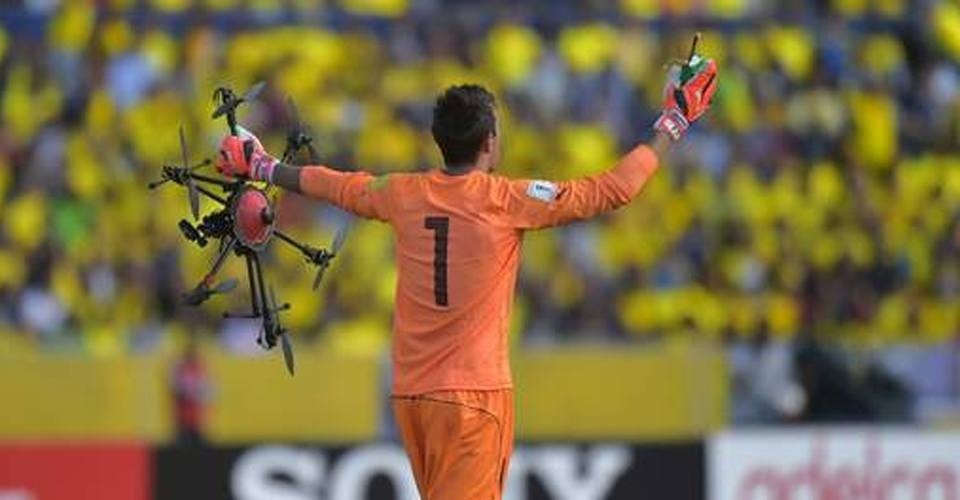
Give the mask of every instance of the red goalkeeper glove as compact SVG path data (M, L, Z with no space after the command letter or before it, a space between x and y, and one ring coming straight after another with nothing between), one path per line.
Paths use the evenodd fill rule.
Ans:
M267 153L258 138L246 129L238 127L239 136L228 135L221 139L216 167L219 172L228 177L236 177L247 178L256 181L272 182L273 172L279 160Z
M665 96L664 107L660 116L654 124L654 129L666 134L674 141L681 139L690 125L701 117L709 108L717 88L717 65L713 59L704 59L698 55L694 55L688 63L680 69L674 68L668 77L668 81L664 91Z

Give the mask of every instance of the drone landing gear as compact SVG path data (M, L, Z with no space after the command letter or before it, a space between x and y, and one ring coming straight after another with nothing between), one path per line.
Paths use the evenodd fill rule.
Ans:
M282 325L279 313L291 308L289 303L277 305L275 296L272 286L268 290L264 284L259 255L256 251L244 247L239 251L245 258L248 272L252 314L243 314L223 313L224 318L247 318L252 319L263 318L263 328L257 339L258 345L268 350L274 348L280 340L285 364L289 373L293 375L295 371L295 365L292 345L286 328Z

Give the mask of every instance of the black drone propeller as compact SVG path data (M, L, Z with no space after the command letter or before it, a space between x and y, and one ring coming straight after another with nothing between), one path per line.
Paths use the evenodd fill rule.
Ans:
M194 289L183 295L183 301L186 305L193 306L198 306L214 295L228 293L236 288L238 281L235 279L228 279L212 287L212 285L216 276L219 272L224 264L229 254L236 248L237 242L237 238L224 238L216 258L212 269L204 277ZM181 221L181 229L183 229L182 224L187 221ZM199 229L193 228L199 233Z
M199 194L194 179L188 175L185 178L188 191L188 195L191 213L195 221L199 219ZM181 166L185 169L189 169L189 162L186 141L182 124L179 128L179 138L181 154Z
M237 136L236 108L241 104L256 99L265 87L266 82L261 81L255 84L242 96L238 96L230 89L226 87L220 87L216 89L213 96L215 102L220 103L212 114L212 118L215 119L225 115L232 135Z
M270 314L273 318L275 331L275 335L279 336L284 360L287 369L291 376L295 374L295 363L292 344L289 338L288 331L281 325L278 311L287 308L286 303L283 308L278 308L274 292L273 286L271 285L268 292Z
M189 205L194 220L199 220L199 191L196 185L194 171L211 163L210 159L206 159L199 163L194 165L189 165L189 157L184 130L181 124L178 131L181 157L181 165L164 165L161 180L152 182L148 184L148 189L154 189L170 181L183 185L187 188Z
M338 253L342 247L349 229L349 222L339 228L336 234L329 250L320 249L314 263L320 267L313 283L313 289L317 290L331 261Z
M180 182L180 177L203 167L210 165L213 162L208 158L204 159L204 160L185 169L176 166L164 165L165 173L163 171L161 180L148 183L148 189L154 189L170 181L173 181L180 184L185 184L186 181ZM177 172L177 175L169 175L169 172ZM183 172L182 176L180 172Z
M286 367L290 374L294 376L295 366L292 344L288 337L288 331L283 327L278 313L291 308L288 303L277 306L274 290L271 284L262 297L261 316L264 320L262 334L257 341L262 347L269 350L276 346L278 338L280 342ZM260 281L260 287L262 287L262 281Z
M319 154L313 143L313 138L310 134L306 126L300 119L298 110L292 98L288 96L287 101L288 123L286 137L286 146L281 160L285 163L292 164L296 156L300 149L306 148L310 165L319 163Z
M221 282L211 288L205 281L201 282L198 286L189 292L183 295L183 303L189 306L198 306L216 294L224 294L232 291L238 286L238 279L232 278Z

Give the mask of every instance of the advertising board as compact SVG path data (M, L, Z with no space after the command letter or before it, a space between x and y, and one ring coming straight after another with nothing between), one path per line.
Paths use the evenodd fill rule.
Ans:
M805 500L809 499L906 500L960 500L960 434L884 428L835 428L730 432L714 436L707 445L709 500Z
M151 497L150 454L146 446L135 444L85 444L8 444L0 446L0 500L66 500L85 499L108 500L146 500Z
M261 445L243 448L212 449L171 447L159 450L155 457L155 498L161 500L190 498L252 500L410 500L418 498L408 463L401 445L383 442L347 447L321 447L294 445ZM519 446L513 457L505 495L506 500L604 500L650 498L667 498L675 500L699 500L703 498L703 451L700 443L636 446L613 443L601 444L548 444Z

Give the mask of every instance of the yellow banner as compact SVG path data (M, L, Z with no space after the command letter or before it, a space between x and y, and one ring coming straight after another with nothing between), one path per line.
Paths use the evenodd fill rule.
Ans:
M661 440L694 438L722 426L726 420L728 391L726 366L720 349L692 346L680 348L659 346L639 348L581 347L518 350L513 360L516 388L518 438L530 440L652 439ZM289 377L277 352L258 358L240 357L206 347L203 354L209 371L211 388L207 437L215 443L241 443L269 440L349 443L377 438L389 392L382 373L387 367L376 358L335 356L310 349L298 353L296 377ZM95 359L77 356L22 354L0 357L0 440L93 439L141 439L163 443L174 436L171 382L172 358L160 355Z
M296 375L290 378L279 355L255 359L251 359L222 354L210 357L211 378L214 384L209 433L212 439L219 442L248 442L262 440L349 442L371 440L376 436L381 399L378 379L381 369L375 358L339 358L306 351L298 354Z
M170 412L163 361L159 358L138 358L92 359L74 355L30 355L0 359L0 403L4 407L0 414L0 440L37 440L62 438L77 439L140 439L161 440L170 435Z
M699 346L685 346L681 348L656 347L619 349L596 347L551 348L543 351L527 350L517 355L514 363L517 407L517 435L529 440L584 439L670 440L696 437L723 426L727 419L728 377L722 349Z

